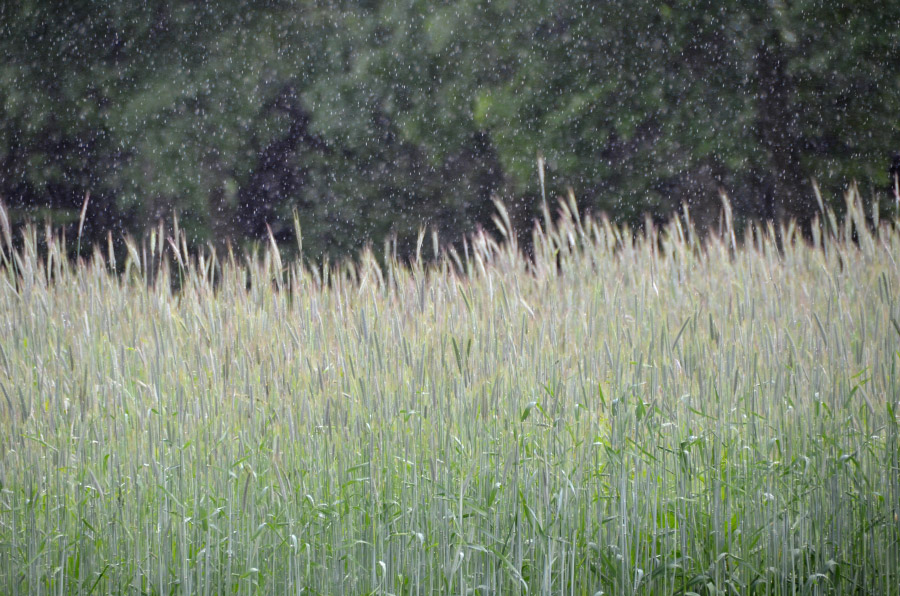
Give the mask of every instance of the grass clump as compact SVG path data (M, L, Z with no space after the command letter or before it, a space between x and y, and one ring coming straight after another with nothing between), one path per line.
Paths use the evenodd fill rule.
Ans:
M381 265L369 251L358 263L318 268L282 263L276 247L243 262L209 253L193 259L160 232L145 249L132 243L121 275L98 248L89 262L69 263L59 240L28 230L17 249L7 231L0 260L0 592L11 594L740 594L897 594L900 583L900 446L897 409L900 405L900 230L889 223L867 226L858 202L851 200L844 224L827 216L809 244L792 229L748 234L739 247L730 228L699 245L688 222L635 236L604 221L581 220L570 203L535 231L533 259L480 233L462 251L403 266L387 255Z

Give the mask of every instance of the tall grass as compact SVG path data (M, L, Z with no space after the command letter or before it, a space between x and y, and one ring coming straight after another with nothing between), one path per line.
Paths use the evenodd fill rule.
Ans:
M463 250L401 266L388 248L382 264L368 251L358 263L315 268L282 262L276 246L245 261L212 253L189 258L180 239L154 234L143 248L132 242L121 274L98 247L89 262L70 263L59 240L30 228L18 245L5 233L0 263L0 592L8 594L688 594L898 594L900 582L900 374L900 229L884 223L868 228L858 201L851 199L843 222L827 213L812 246L787 227L777 248L774 230L749 233L740 243L729 226L700 245L687 219L641 236L600 221L580 219L572 203L562 203L555 221L548 212L534 235L534 258L520 254L501 206L497 220L509 243L476 234Z

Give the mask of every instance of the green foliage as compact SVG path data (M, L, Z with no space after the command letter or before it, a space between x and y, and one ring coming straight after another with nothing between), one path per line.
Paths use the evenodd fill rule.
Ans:
M535 157L545 155L550 197L574 187L585 209L636 225L648 212L660 220L688 200L702 227L718 216L720 188L733 198L738 218L810 218L815 208L810 178L817 178L832 195L857 179L867 197L886 189L889 154L897 149L900 103L900 45L890 2L716 2L453 0L445 2L268 2L250 9L235 1L152 6L133 0L57 4L31 0L0 5L0 193L12 205L15 222L43 207L59 210L58 221L71 221L88 189L93 196L86 233L96 241L110 228L140 231L178 213L192 243L264 240L267 222L279 240L291 241L290 213L299 209L309 254L339 256L395 233L401 254L411 253L419 227L430 224L451 242L478 225L489 225L492 195L507 199L515 226L525 233L540 209Z

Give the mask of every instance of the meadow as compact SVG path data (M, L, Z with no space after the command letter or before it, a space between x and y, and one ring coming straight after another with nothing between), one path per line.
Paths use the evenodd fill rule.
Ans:
M579 216L570 198L536 227L532 255L522 255L501 205L496 220L505 243L478 232L458 251L439 249L439 239L423 232L417 260L401 264L389 245L352 263L313 265L283 258L274 242L246 258L211 251L189 257L183 235L159 229L141 243L129 241L125 263L104 245L76 264L65 257L65 241L32 227L15 239L4 224L0 258L0 592L7 594L524 594L592 596L598 594L900 594L900 230L895 222L869 221L852 193L845 218L824 211L807 240L791 226L735 232L726 214L721 230L700 241L686 212L667 227L638 233Z

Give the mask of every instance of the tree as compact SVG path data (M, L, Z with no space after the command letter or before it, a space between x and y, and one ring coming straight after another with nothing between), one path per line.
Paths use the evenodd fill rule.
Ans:
M419 227L429 224L451 242L479 225L490 226L494 195L506 201L518 226L527 233L542 196L535 165L539 153L547 159L547 190L551 198L573 187L583 208L638 225L647 213L662 221L685 200L702 226L718 217L720 190L729 193L739 217L809 220L816 208L809 178L816 177L833 198L854 178L870 193L888 187L886 164L898 136L900 39L890 26L892 3L881 0L835 5L816 0L777 2L650 1L506 0L269 2L249 10L240 2L156 4L128 0L106 3L81 0L64 4L28 0L0 5L0 192L13 207L16 219L47 214L73 226L86 191L92 192L87 229L89 242L110 228L135 232L177 214L194 243L264 241L268 225L280 240L292 243L291 213L299 210L309 257L338 257L395 234L400 252L411 253Z

